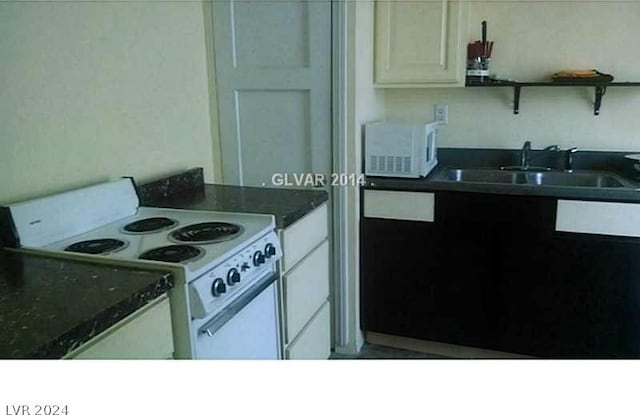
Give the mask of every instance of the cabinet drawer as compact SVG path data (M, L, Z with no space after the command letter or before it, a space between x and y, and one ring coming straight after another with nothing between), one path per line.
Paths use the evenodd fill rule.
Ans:
M290 269L310 251L327 237L328 232L327 217L327 205L325 204L315 210L286 229L282 233L283 256L282 263L282 271L285 272Z
M558 200L556 216L556 230L577 233L640 237L640 204L565 200Z
M327 300L309 324L288 348L286 353L287 359L327 359L330 355L331 341L330 310L329 303Z
M364 216L370 218L394 219L415 221L434 222L434 213L435 195L431 193L392 191L364 190Z
M329 293L329 245L327 240L297 265L289 273L285 274L284 281L286 312L286 330L287 342L291 341L300 331L318 309L323 302L327 300Z
M134 313L65 357L75 359L171 359L174 351L173 344L169 299L165 296L155 302Z

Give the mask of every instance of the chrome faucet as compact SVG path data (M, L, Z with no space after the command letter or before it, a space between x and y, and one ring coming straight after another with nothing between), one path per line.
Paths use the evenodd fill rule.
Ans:
M524 170L529 169L530 163L535 157L539 156L542 152L551 151L559 151L560 147L557 145L551 145L546 147L537 155L532 157L530 156L531 148L531 141L525 141L521 151L521 163L520 167Z
M564 151L565 153L565 171L570 172L574 171L573 170L573 154L577 152L579 148L575 147L573 147Z
M531 150L531 142L526 140L521 150L521 166L524 170L525 169L529 166L529 161L530 161L529 157L529 153Z

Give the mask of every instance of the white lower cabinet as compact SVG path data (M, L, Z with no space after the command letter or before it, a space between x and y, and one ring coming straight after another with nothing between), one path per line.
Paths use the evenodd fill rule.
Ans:
M283 250L283 257L281 263L282 271L286 273L301 260L317 247L323 240L327 239L328 231L328 213L326 204L323 204L281 232L281 239Z
M327 300L317 313L302 331L287 348L286 355L287 359L327 359L330 355L330 307Z
M135 312L78 348L66 355L64 359L172 359L174 349L169 301L168 296L164 295Z
M329 297L329 279L330 259L328 233L327 206L322 205L298 221L281 232L283 251L283 259L280 264L282 295L281 313L283 321L283 336L284 356L288 359L325 359L329 357L331 348L331 323Z
M328 240L323 243L284 277L284 285L286 306L286 328L287 342L291 342L318 310L327 300L329 293L328 268Z

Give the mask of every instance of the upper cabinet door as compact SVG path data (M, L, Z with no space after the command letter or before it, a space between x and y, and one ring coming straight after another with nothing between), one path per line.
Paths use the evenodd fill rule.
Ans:
M464 86L466 60L465 49L468 9L467 2L443 0L439 1L429 0L414 1L376 1L375 16L375 85L381 87L419 87Z

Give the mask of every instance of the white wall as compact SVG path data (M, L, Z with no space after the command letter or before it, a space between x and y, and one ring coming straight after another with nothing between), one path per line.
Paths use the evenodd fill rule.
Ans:
M384 111L383 92L373 88L373 73L371 63L373 59L373 2L360 1L358 2L347 2L347 109L347 135L346 151L348 155L347 168L348 173L358 174L361 172L362 137L362 125L367 122L383 118ZM349 339L346 347L338 349L339 352L356 354L364 341L360 330L359 307L359 210L360 204L359 189L354 186L346 188L346 217L343 223L345 227L346 240L347 295L348 299L347 310Z
M204 166L206 180L213 180L213 168L202 3L194 2L0 2L0 204L127 175L143 180L196 166Z
M445 147L519 148L526 139L532 140L535 148L557 143L565 147L577 146L582 149L640 151L640 88L609 88L604 98L600 116L593 116L594 88L522 88L519 116L512 113L512 88L393 89L384 91L385 116L389 119L432 120L433 104L439 102L449 103L449 125L440 129L439 145ZM468 40L481 39L480 22L487 19L489 39L495 41L490 69L501 77L525 81L547 80L552 73L562 69L594 68L614 75L616 81L640 81L639 41L640 37L640 2L590 2L584 1L568 2L519 1L475 2L470 3L469 32Z

